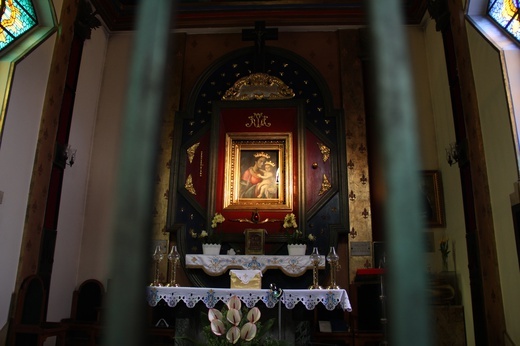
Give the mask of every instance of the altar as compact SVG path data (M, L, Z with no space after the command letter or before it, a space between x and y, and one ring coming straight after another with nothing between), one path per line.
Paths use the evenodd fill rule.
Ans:
M269 269L276 269L280 270L286 275L293 277L301 276L308 270L313 270L313 263L310 256L306 255L299 256L275 255L213 255L191 254L186 254L185 264L186 268L200 268L207 274L213 276L218 276L223 274L230 269L259 270L263 273ZM325 269L325 256L320 256L320 260L318 265L318 269Z
M189 308L193 308L200 302L204 303L207 308L213 308L219 302L225 303L233 296L237 296L249 309L261 302L268 308L273 308L277 305L278 301L287 309L292 309L298 304L302 304L308 310L314 310L320 303L328 310L333 310L338 307L349 313L352 309L347 293L344 289L286 289L278 300L272 291L268 289L237 289L215 288L189 287L173 287L151 286L147 288L147 301L150 306L155 306L162 300L170 307L175 307L181 300Z

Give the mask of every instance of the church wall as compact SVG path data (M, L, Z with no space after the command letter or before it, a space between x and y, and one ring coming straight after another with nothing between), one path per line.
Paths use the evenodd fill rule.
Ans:
M498 261L506 322L507 332L516 345L520 343L520 331L516 326L520 316L520 298L517 293L520 285L520 276L513 224L510 196L514 191L514 184L519 180L510 119L501 65L501 57L498 50L476 31L473 26L468 25L468 33L472 57L473 68L479 103L479 108L484 142L484 146L493 214ZM480 261L487 261L485 257Z
M0 344L4 344L11 301L11 296L15 288L22 244L22 237L27 217L37 206L28 204L28 198L35 161L37 143L42 124L42 113L47 92L49 75L56 71L50 68L57 35L50 36L15 65L7 109L6 120L0 150L0 190L4 193L0 206L0 278ZM58 282L68 294L56 305L65 312L67 317L70 312L70 300L75 282L77 265L79 258L79 246L83 219L75 221L78 231L65 227L59 238L66 240L68 253L66 262L58 261L65 267L69 266L66 274L60 274L58 269L52 283ZM52 4L59 22L63 4L63 0L53 0ZM87 189L79 176L74 175L74 189L81 192ZM63 219L70 218L71 214L82 214L83 206L75 204L77 208ZM66 225L67 221L62 221L60 225Z
M97 117L98 103L106 50L107 34L102 28L92 31L92 38L84 43L82 60L79 76L71 127L69 144L77 150L75 163L71 168L66 166L62 189L62 196L59 213L58 234L55 250L52 280L50 288L48 318L54 321L70 316L70 305L72 298L72 291L84 280L92 278L104 278L99 272L105 266L95 265L95 261L105 261L103 255L107 246L103 240L97 241L92 247L89 229L86 227L86 203L88 196L88 182L92 174L93 149L92 145Z
M129 77L131 48L134 36L130 34L118 34L110 37L106 49L103 76L99 92L99 105L93 139L85 215L84 234L82 241L81 260L79 267L79 277L83 279L96 278L106 284L110 265L110 254L112 247L113 216L115 199L115 188L119 159L119 148L122 129L121 125L123 117L127 82Z
M0 150L0 189L3 193L3 198L0 207L0 278L0 329L4 326L7 321L11 296L15 286L19 257L30 183L35 154L37 137L40 124L43 103L52 54L54 35L17 65L13 80L12 88Z
M440 33L436 31L434 21L428 20L425 24L426 65L430 81L431 103L436 134L437 158L442 178L446 216L446 228L433 229L434 237L433 252L427 254L429 261L429 266L428 270L434 273L442 270L442 259L439 249L439 244L443 237L447 237L451 242L450 246L452 252L449 258L449 270L455 270L459 281L462 303L464 310L466 336L468 345L475 344L474 340L471 295L467 262L468 264L466 245L465 226L459 170L457 164L450 167L445 158L445 149L450 143L455 142L455 134L448 81L442 37ZM456 254L456 264L455 261L454 254Z

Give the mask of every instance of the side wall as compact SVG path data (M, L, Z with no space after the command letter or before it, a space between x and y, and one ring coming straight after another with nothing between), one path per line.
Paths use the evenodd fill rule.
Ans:
M472 311L471 292L470 288L466 242L465 225L459 169L457 164L450 166L447 162L445 155L445 148L455 141L455 135L450 95L442 37L440 33L435 30L435 21L429 20L425 24L425 39L427 68L430 82L431 98L431 105L433 113L436 136L436 148L438 165L442 178L446 216L446 227L434 230L435 237L434 246L434 252L428 254L430 261L430 271L435 272L441 271L441 255L438 245L443 237L449 238L451 254L449 258L449 270L456 271L460 286L462 303L464 308L466 335L468 345L475 345Z
M33 168L42 112L55 41L58 37L55 33L18 63L14 73L5 126L0 152L0 189L4 194L0 207L0 296L0 345L6 336L11 296L14 291L26 215L31 209L27 202ZM84 279L78 272L80 260L90 159L91 145L94 137L93 126L96 120L98 99L103 68L107 35L102 29L92 32L92 39L85 42L75 104L76 108L71 126L70 145L77 150L76 163L71 167L67 167L64 178L58 225L58 234L54 259L53 273L49 295L48 319L54 321L70 316L70 305L73 291L80 280ZM62 1L54 1L57 16L61 11Z
M520 344L520 331L515 322L520 319L520 297L517 292L520 285L520 273L513 224L510 196L514 191L514 186L518 179L518 172L513 134L502 66L503 60L501 52L488 41L472 26L467 24L468 33L472 57L473 68L478 96L489 180L489 187L491 193L496 242L507 332L515 344ZM518 76L510 75L509 78L518 78Z
M0 151L0 189L3 193L3 199L0 205L0 273L2 280L0 280L0 326L2 327L7 323L11 294L14 290L20 252L21 243L28 198L29 188L34 160L43 103L55 36L53 35L16 66L12 85L11 94Z

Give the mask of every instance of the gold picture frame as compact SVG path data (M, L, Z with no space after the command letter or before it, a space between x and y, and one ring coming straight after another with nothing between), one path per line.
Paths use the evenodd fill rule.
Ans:
M245 133L226 133L226 147L223 202L224 209L232 209L249 210L259 208L273 210L292 210L293 185L292 178L293 171L292 164L293 160L292 153L292 133L263 133L259 134Z
M245 255L264 255L264 250L265 236L266 230L264 229L244 229L245 239Z
M444 200L441 176L439 171L435 170L425 170L421 172L421 197L423 197L424 203L424 207L423 214L426 225L431 228L440 227L446 227L444 204Z

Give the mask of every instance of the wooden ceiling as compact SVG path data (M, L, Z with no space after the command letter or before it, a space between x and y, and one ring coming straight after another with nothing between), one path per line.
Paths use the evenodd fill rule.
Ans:
M361 25L365 24L365 13L364 4L367 0L260 0L238 1L202 0L198 1L181 0L178 9L177 18L174 24L177 29L199 28L252 27L255 21L265 21L266 25L279 27L288 26L338 26ZM90 0L110 31L122 31L133 30L134 19L137 9L138 0ZM413 25L419 24L425 15L428 0L403 0L404 11L406 24ZM144 5L149 1L143 0Z

